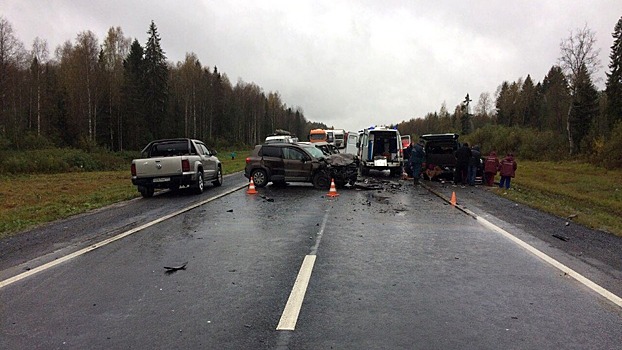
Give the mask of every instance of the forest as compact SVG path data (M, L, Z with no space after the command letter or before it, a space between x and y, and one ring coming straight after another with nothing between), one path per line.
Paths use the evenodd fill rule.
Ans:
M79 32L73 42L67 41L50 53L45 40L36 37L30 50L17 37L9 20L0 16L0 150L24 150L50 147L88 149L100 148L114 152L140 149L152 139L183 136L201 139L217 147L255 145L276 129L288 130L305 140L309 129L328 126L306 120L302 107L288 106L277 92L266 92L259 86L239 80L233 86L226 74L213 67L203 65L194 53L187 53L184 62L170 63L160 44L160 35L154 21L150 23L144 45L125 36L120 27L111 27L101 44L92 31ZM494 95L484 92L474 104L469 94L450 111L444 103L438 111L397 123L400 133L416 136L427 133L454 132L461 134L461 140L480 145L483 151L514 152L525 159L544 160L573 159L586 160L611 168L622 167L622 17L614 27L605 91L598 91L592 79L599 66L594 34L587 26L574 32L560 43L560 59L542 80L537 82L529 75L512 82L502 81Z
M195 54L187 53L184 62L169 63L160 44L160 36L154 21L149 26L146 43L142 46L138 40L125 37L120 27L111 27L101 45L92 31L78 33L74 43L68 41L56 48L52 59L45 40L35 38L31 50L27 50L14 33L11 24L7 19L0 17L0 129L0 148L21 150L45 147L67 147L85 149L100 147L112 151L139 150L154 138L189 137L205 140L215 146L255 145L277 128L288 130L297 135L306 135L312 127L327 127L323 124L307 122L301 107L291 107L283 102L278 92L265 92L257 84L239 81L233 86L225 73L219 72L217 67L203 66Z

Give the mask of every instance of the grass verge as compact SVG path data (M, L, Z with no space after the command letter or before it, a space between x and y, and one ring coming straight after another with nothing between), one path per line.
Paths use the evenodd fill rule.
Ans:
M507 191L495 188L496 193L532 207L562 217L591 228L608 232L622 237L622 170L609 170L584 163L574 162L539 162L521 161L515 177L512 181L513 190Z
M41 224L106 206L118 202L138 197L139 194L131 182L128 163L128 170L118 171L90 172L74 172L54 174L18 175L0 177L0 239ZM244 170L245 160L250 151L236 151L234 160L230 151L219 153L219 158L223 164L224 174L228 174Z

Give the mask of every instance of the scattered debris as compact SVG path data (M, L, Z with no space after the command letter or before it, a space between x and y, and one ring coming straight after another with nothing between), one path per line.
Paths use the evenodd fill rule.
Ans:
M264 195L260 195L261 198L268 202L274 202L274 199L266 196Z
M556 234L553 234L552 236L560 240L565 241L569 241L569 238Z
M567 217L569 219L573 219L577 217L579 215L577 214L572 214Z
M227 210L227 212L233 212L233 209L229 209L231 210Z
M167 270L166 273L173 273L180 270L185 270L188 263L189 262L186 262L181 265L177 266L165 266L163 267Z

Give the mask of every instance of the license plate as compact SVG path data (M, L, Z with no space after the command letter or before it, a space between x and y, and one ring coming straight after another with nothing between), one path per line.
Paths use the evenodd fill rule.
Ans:
M385 159L377 159L379 160L374 160L374 166L387 166L387 160Z
M164 178L154 178L153 181L154 183L169 182L170 180L169 176Z

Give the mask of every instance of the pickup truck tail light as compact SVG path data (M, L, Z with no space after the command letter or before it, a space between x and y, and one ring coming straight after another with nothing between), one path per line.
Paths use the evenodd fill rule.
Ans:
M189 172L190 170L190 164L189 160L185 159L182 159L182 171L185 172Z
M135 164L131 164L131 174L132 176L136 176L137 174L136 170L136 166Z

